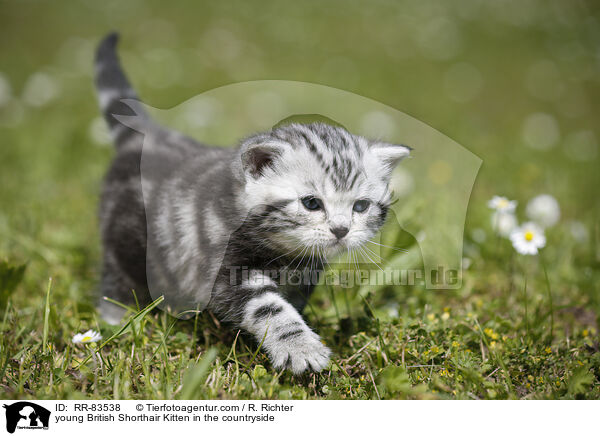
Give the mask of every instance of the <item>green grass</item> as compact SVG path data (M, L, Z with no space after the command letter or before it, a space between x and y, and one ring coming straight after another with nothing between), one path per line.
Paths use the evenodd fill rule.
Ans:
M57 6L5 1L0 19L0 70L11 83L14 99L0 110L0 398L28 398L279 398L375 399L380 398L600 398L600 355L598 315L600 311L600 253L598 152L580 162L569 157L571 133L588 130L598 137L598 15L591 2L569 3L568 15L562 2L509 3L500 10L474 2L441 2L434 8L419 2L350 2L326 8L319 2L304 2L302 8L267 1L259 11L245 2L198 5L194 1L176 10L156 1L126 7L117 1L105 10L95 10L94 1ZM96 215L100 182L114 151L94 143L89 134L90 123L98 116L90 78L93 44L114 27L123 33L124 62L141 95L153 106L169 107L210 88L239 81L271 78L315 82L341 88L376 99L423 120L480 156L484 162L473 191L466 222L464 256L470 259L460 291L430 291L419 286L343 288L321 286L304 314L334 352L330 367L319 375L295 376L274 371L263 352L248 338L221 325L209 312L181 322L164 313L136 307L121 327L104 325L94 308L100 256ZM486 201L495 193L518 199L520 218L527 200L540 193L554 194L561 206L561 222L547 231L548 243L539 257L518 256L507 240L493 236ZM535 111L553 115L561 136L553 149L539 151L525 146L522 133L524 120ZM475 66L484 80L479 94L465 102L453 100L445 90L446 72L460 62ZM29 107L20 98L29 75L45 70L60 83L59 97L42 107ZM450 21L460 44L450 59L443 57L424 41L429 20L442 15ZM409 248L409 254L385 253L386 264L409 265L417 247L412 237L391 235L384 243ZM73 335L91 328L101 331L104 339L93 349L72 345ZM171 52L170 69L145 53L156 47ZM575 219L587 229L588 237L579 242L569 229ZM534 66L549 60L556 69L539 79ZM165 87L155 86L175 73L179 64L178 78ZM236 53L234 62L222 53Z

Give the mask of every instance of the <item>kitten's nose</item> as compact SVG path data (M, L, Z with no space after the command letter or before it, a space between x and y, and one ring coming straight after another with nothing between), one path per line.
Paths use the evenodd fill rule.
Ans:
M342 238L349 232L349 228L345 227L334 227L329 230L335 235L337 239L341 239Z

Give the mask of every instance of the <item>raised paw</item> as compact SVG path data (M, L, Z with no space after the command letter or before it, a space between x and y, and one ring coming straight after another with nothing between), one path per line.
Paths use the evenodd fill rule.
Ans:
M321 341L317 334L306 328L302 328L295 330L291 330L280 334L277 339L268 345L267 350L273 364L276 369L289 369L295 374L299 374L306 371L319 372L327 366L331 352Z

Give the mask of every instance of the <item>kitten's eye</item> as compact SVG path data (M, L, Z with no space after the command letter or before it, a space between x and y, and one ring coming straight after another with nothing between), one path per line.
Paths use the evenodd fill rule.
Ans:
M322 208L322 204L321 200L315 197L309 196L302 198L301 200L306 209L313 211L318 210Z
M367 210L370 204L371 203L367 200L359 200L355 202L353 207L353 211L360 213L361 213Z

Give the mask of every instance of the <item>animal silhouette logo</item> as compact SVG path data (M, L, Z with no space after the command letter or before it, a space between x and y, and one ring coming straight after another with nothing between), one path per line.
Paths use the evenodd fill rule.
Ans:
M14 433L17 427L20 429L48 429L51 412L43 407L31 402L22 401L8 405L4 405L6 416L6 428L9 433Z

